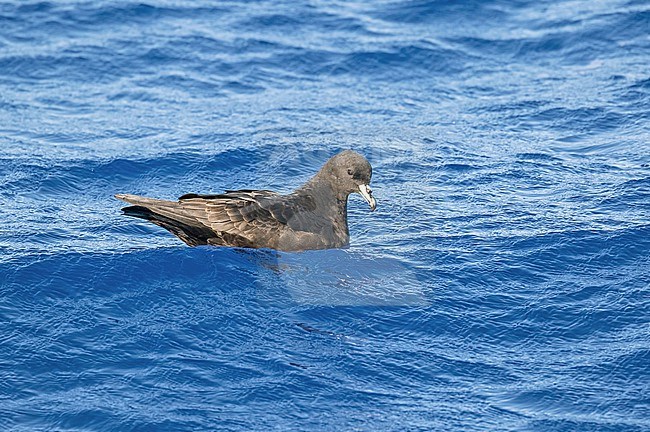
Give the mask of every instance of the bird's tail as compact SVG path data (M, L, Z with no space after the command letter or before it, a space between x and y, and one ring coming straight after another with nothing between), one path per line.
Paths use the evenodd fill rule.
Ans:
M151 222L166 229L190 246L205 245L213 235L210 229L196 220L185 212L178 202L154 199L145 197L127 194L116 194L115 198L119 199L133 205L122 208L124 215L143 219Z

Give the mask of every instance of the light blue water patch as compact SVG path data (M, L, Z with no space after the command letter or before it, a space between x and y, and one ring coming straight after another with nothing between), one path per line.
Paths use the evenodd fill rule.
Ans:
M392 306L414 307L428 305L426 293L428 281L418 281L417 272L399 259L374 255L367 256L359 251L336 250L308 252L300 254L277 253L266 265L274 271L275 281L269 285L266 278L259 281L259 294L262 299L269 297L269 293L276 293L277 288L285 290L291 300L297 304L309 306Z

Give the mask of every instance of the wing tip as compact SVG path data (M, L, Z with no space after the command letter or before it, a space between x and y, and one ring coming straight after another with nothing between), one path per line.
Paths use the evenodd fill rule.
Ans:
M183 195L178 198L179 201L189 199L198 198L202 197L198 194L194 193L188 193Z

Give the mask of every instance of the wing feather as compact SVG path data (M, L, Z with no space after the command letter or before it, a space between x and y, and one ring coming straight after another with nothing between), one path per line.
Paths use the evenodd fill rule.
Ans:
M187 194L180 197L178 202L184 212L215 232L218 237L222 237L224 241L229 241L230 236L237 236L252 244L261 244L271 247L276 247L280 237L288 231L293 230L290 224L293 215L307 209L300 205L301 201L269 191L261 190L241 190L239 191L227 191L223 194L213 195L207 195Z

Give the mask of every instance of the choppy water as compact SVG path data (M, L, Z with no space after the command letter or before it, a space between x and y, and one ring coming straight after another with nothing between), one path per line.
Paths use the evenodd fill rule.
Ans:
M0 429L5 430L407 430L650 431L650 4L645 1L314 1L243 2L19 1L0 2ZM343 148L357 149L373 162L378 211L370 214L359 196L350 201L350 249L292 254L186 247L162 229L120 215L116 191L172 198L184 193L255 187L289 191L307 179L331 155Z

